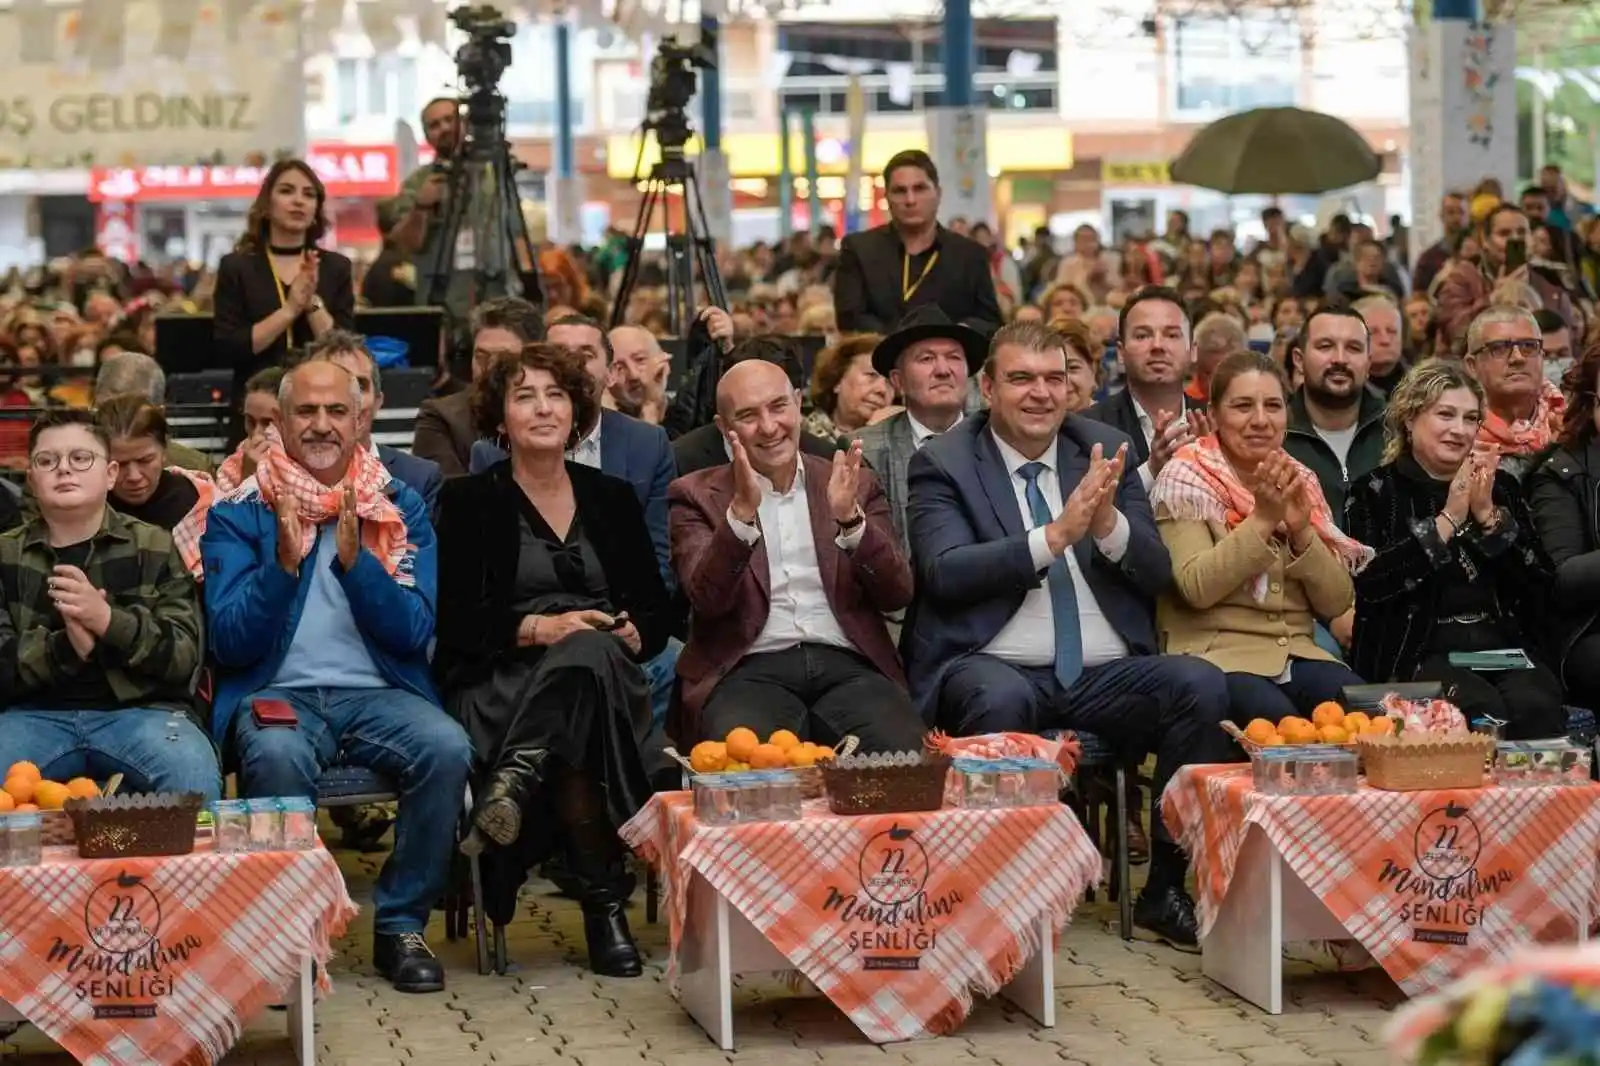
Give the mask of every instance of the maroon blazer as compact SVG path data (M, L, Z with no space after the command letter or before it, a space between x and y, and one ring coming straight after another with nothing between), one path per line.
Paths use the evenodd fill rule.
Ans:
M696 471L672 482L668 491L672 564L691 609L689 638L676 663L681 687L671 734L681 745L698 741L699 712L716 685L742 659L766 623L770 604L770 583L764 537L749 547L732 531L725 518L733 497L731 463ZM913 597L913 575L899 545L884 494L871 472L863 466L857 495L867 521L860 544L850 553L836 545L837 527L826 503L831 461L804 454L807 497L819 567L830 607L845 636L878 670L904 687L906 678L882 616L907 606Z

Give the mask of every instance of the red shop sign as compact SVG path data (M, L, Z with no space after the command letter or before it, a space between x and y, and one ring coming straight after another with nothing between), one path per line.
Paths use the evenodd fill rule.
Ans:
M138 168L93 168L88 196L91 203L115 200L140 202L203 199L251 199L257 192L269 168L248 166L150 166ZM325 144L311 146L306 160L324 183L330 199L387 197L395 194L399 188L398 153L395 145L357 145Z

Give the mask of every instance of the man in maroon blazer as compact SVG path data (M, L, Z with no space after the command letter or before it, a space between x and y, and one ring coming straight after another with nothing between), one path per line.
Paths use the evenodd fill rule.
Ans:
M859 442L827 460L799 452L800 398L781 367L758 359L729 367L718 385L716 423L725 434L731 462L679 478L668 489L672 561L691 608L690 638L678 661L681 705L673 733L681 745L723 736L736 726L748 726L764 738L781 727L823 744L855 734L866 751L919 749L923 727L908 698L903 671L882 616L910 602L914 584L879 485L862 462Z

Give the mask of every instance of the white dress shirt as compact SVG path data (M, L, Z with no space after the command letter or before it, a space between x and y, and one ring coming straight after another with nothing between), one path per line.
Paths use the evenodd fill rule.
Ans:
M600 444L602 419L598 417L591 432L581 439L574 448L567 453L567 457L572 461L597 470L601 469L601 448Z
M736 519L730 506L726 518L731 529L743 543L753 546L765 537L770 593L768 615L765 624L746 654L781 651L803 643L820 643L858 651L840 627L827 598L813 536L805 475L805 464L797 458L797 473L789 490L780 494L766 477L755 474L763 492L755 526ZM854 551L863 538L866 523L862 520L850 533L836 536L835 543L844 551Z
M1055 663L1055 638L1051 594L1047 581L1027 593L1021 607L982 651L1014 665L1044 667ZM1096 666L1127 656L1129 647L1104 616L1070 546L1063 553L1076 593L1084 667ZM1032 525L1031 510L1026 497L1027 481L1018 471L1030 461L994 435L1003 464L1010 473L1015 497L1024 525ZM1052 448L1037 460L1046 467L1036 480L1053 520L1064 507L1058 473L1056 448ZM1107 537L1095 541L1100 550L1110 560L1117 563L1127 551L1131 531L1126 517L1118 510L1114 528ZM1029 535L1029 546L1035 570L1044 570L1057 558L1050 552L1044 527L1033 527Z
M929 428L920 422L908 409L906 413L912 432L914 449L919 450L927 440L935 436L941 435L941 432ZM964 414L957 416L956 420L945 432L952 430L965 418Z
M1147 453L1152 450L1156 435L1153 418L1151 414L1145 410L1130 390L1128 395L1133 407L1139 427L1143 434L1147 449ZM1137 468L1142 484L1148 495L1154 483L1155 475L1152 471L1150 462L1148 459Z

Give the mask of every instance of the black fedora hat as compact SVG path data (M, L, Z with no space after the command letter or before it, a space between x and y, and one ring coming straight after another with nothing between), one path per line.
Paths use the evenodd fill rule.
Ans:
M872 354L872 367L886 378L894 368L901 353L912 344L929 339L947 339L959 343L965 352L969 373L977 373L987 357L988 343L984 336L974 329L952 320L936 305L926 304L911 308L901 319L896 329L882 340Z

